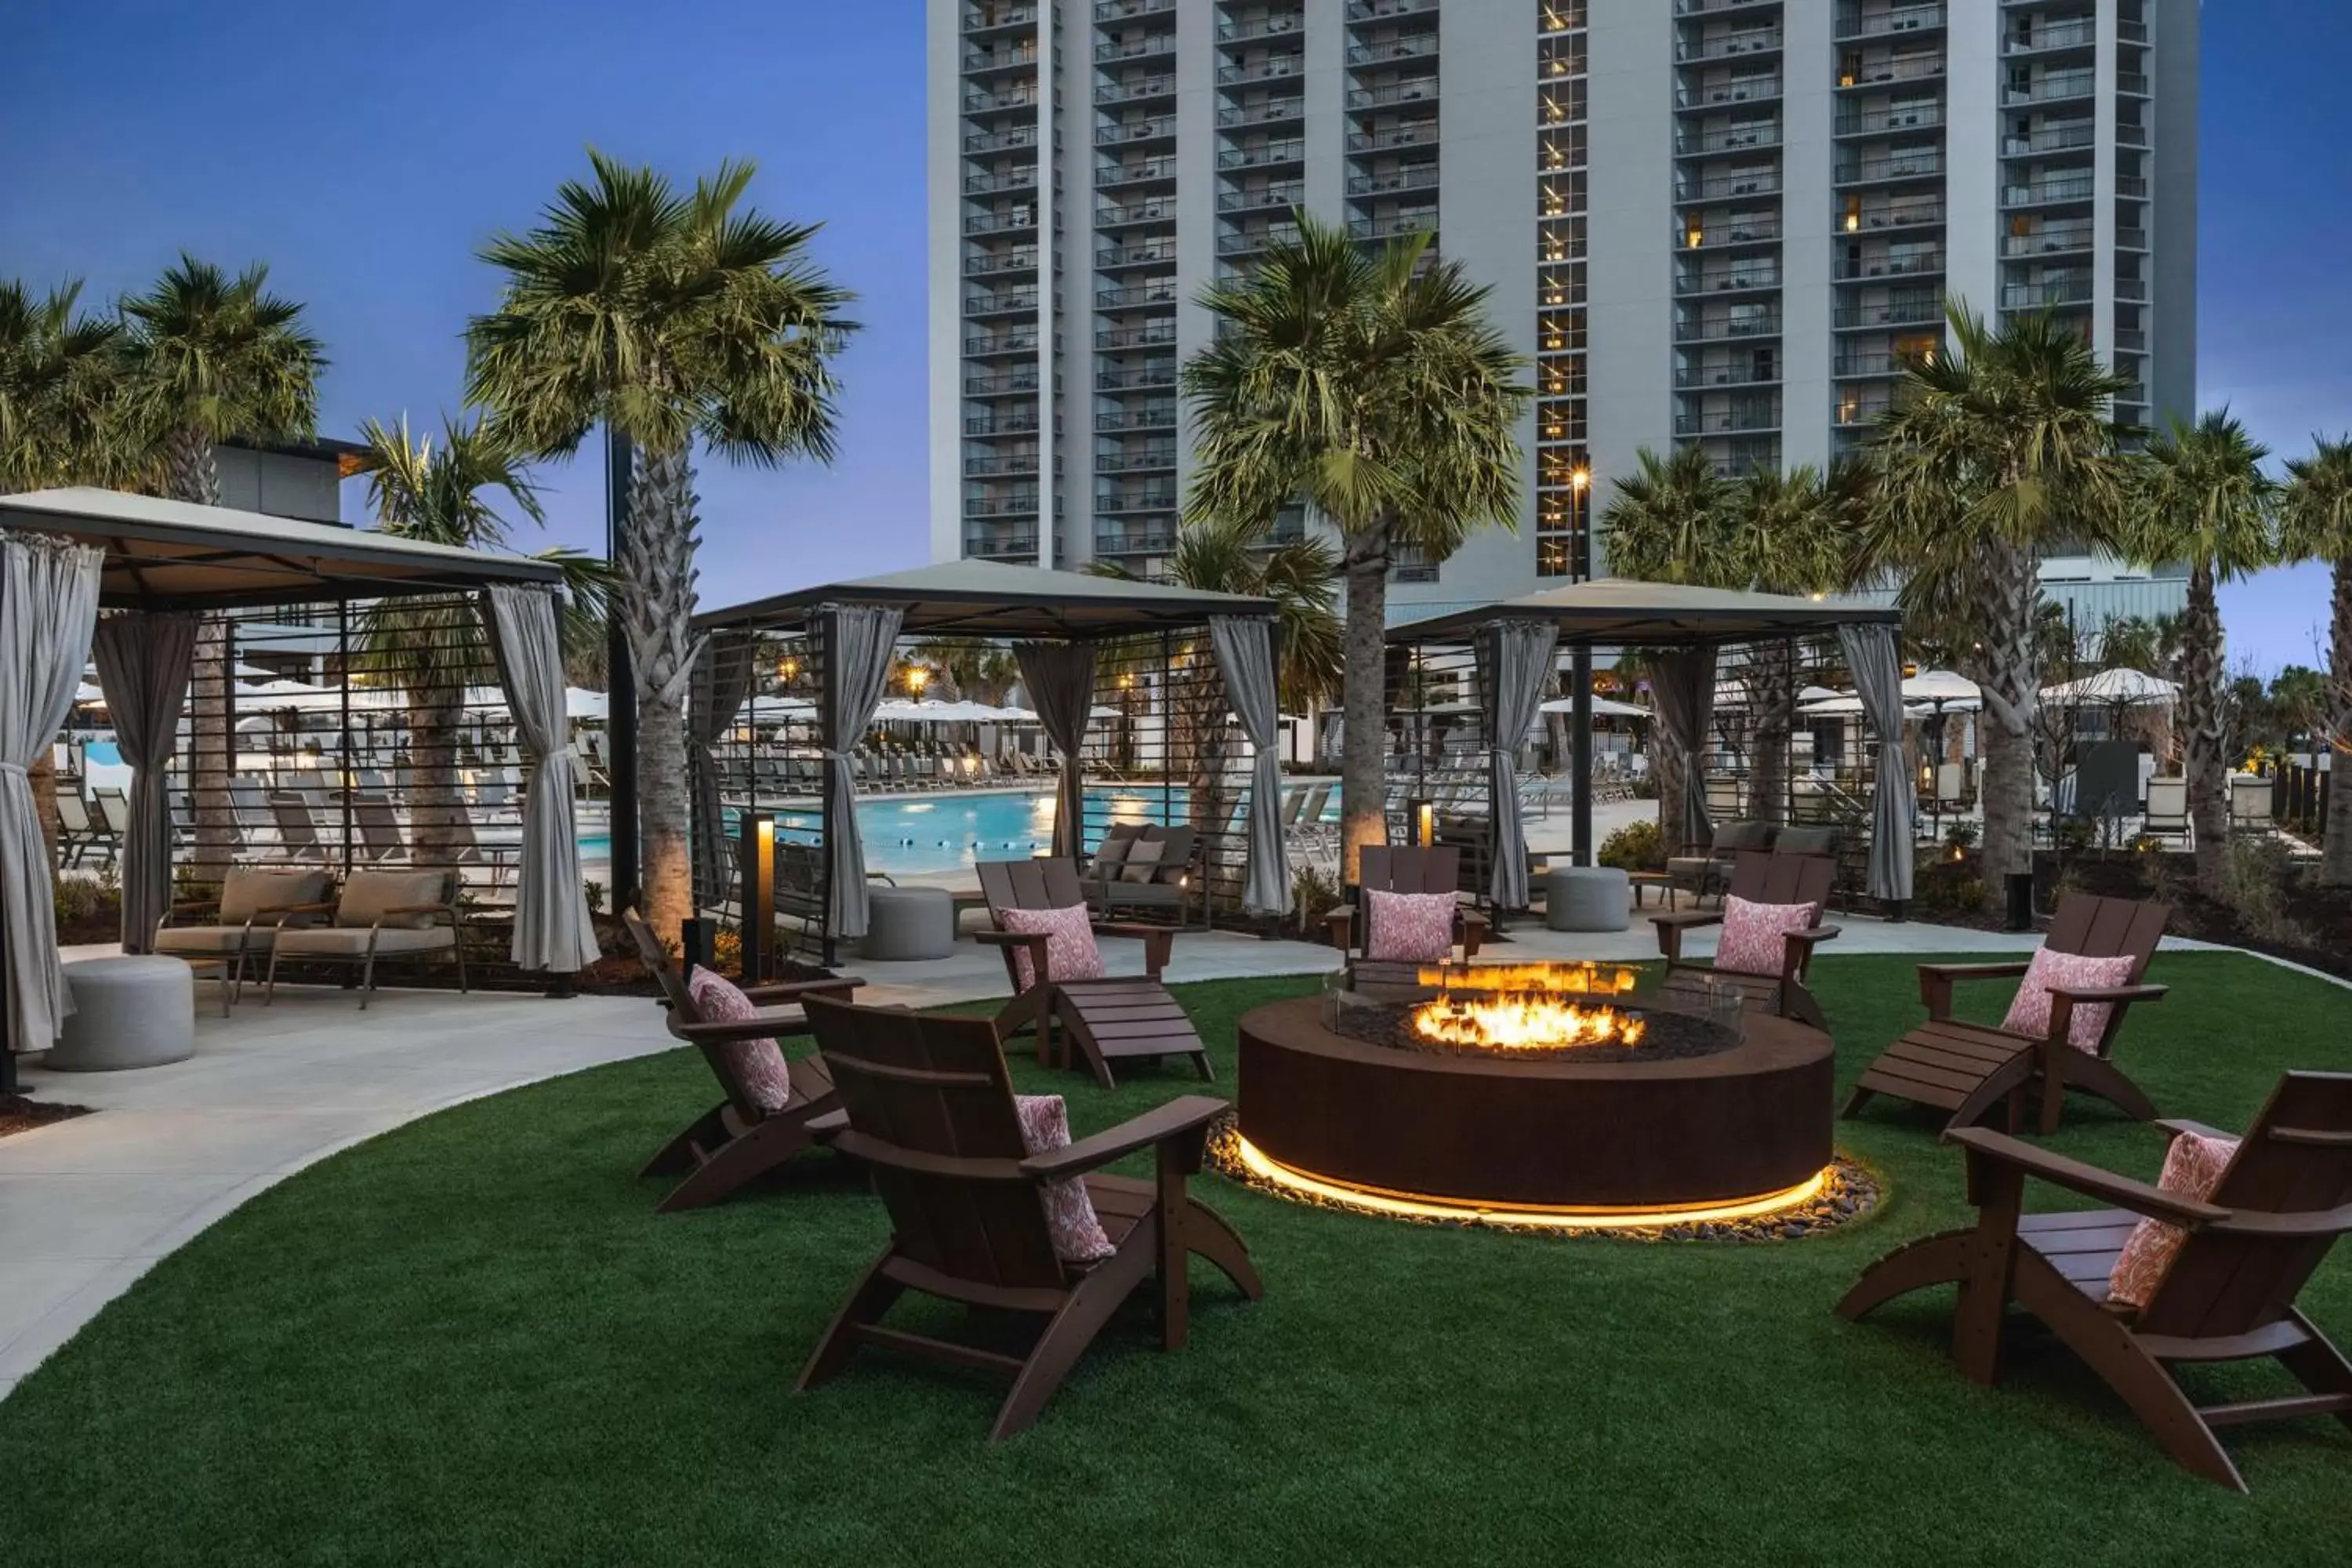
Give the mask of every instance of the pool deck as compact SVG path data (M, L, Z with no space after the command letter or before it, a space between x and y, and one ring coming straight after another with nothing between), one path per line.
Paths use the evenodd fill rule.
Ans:
M0 1140L0 1397L163 1257L275 1182L341 1150L456 1103L611 1062L675 1048L649 1000L384 990L363 1014L350 993L329 987L283 987L269 1008L250 994L227 1019L199 1006L196 1056L172 1066L106 1074L68 1074L29 1065L24 1078L40 1099L92 1106L98 1113ZM899 963L846 962L868 982L864 1000L923 1006L1008 994L1000 956L966 938L947 959ZM1167 978L1173 982L1320 973L1339 966L1328 947L1193 931L1178 936ZM2027 951L2034 938L1843 916L1837 953L1970 954ZM1576 936L1517 923L1496 957L1633 960L1656 956L1654 934L1640 921L1627 932ZM1105 954L1114 968L1131 962L1132 943L1110 942ZM1711 951L1711 936L1696 934L1693 952ZM112 950L70 949L68 959Z

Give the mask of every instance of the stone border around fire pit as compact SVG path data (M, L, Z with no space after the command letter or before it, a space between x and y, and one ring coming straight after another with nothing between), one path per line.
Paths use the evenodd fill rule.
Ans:
M1261 1194L1290 1203L1392 1223L1539 1236L1553 1238L1656 1242L1728 1242L1764 1243L1800 1240L1827 1232L1872 1214L1885 1196L1883 1180L1866 1165L1841 1152L1829 1166L1822 1190L1811 1198L1767 1214L1744 1218L1657 1226L1613 1225L1543 1226L1472 1215L1454 1216L1402 1214L1283 1184L1261 1175L1244 1162L1236 1116L1229 1111L1213 1126L1206 1151L1206 1164L1214 1173Z

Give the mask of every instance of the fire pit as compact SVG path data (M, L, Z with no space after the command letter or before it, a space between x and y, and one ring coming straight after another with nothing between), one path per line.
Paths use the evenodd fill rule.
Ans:
M1239 1151L1255 1175L1311 1194L1412 1215L1568 1226L1661 1225L1759 1215L1808 1201L1820 1188L1832 1156L1832 1049L1828 1036L1791 1020L1739 1010L1733 996L1716 1004L1635 995L1635 972L1603 965L1459 966L1379 973L1367 967L1323 998L1273 1004L1240 1022Z

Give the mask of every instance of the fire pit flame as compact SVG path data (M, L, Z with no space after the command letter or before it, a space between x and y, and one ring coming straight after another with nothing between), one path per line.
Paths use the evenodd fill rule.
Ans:
M1423 1039L1448 1046L1500 1051L1557 1049L1580 1046L1639 1044L1647 1027L1640 1016L1590 998L1632 993L1638 978L1633 969L1585 964L1486 965L1481 967L1423 970L1422 984L1441 986L1440 995L1411 1011L1410 1026Z

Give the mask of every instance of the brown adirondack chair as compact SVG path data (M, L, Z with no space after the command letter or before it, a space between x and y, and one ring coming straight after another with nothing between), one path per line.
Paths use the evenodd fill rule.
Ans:
M1360 850L1359 885L1361 889L1392 892L1455 894L1459 889L1461 851L1458 847L1367 846ZM1368 951L1370 938L1370 923L1352 904L1332 910L1326 918L1331 943L1345 954L1351 973ZM1486 914L1465 906L1455 912L1455 937L1465 963L1475 958L1490 925Z
M809 1033L807 1018L798 1007L766 1005L817 996L848 997L864 981L851 976L746 987L746 995L763 1008L757 1019L723 1023L702 1019L682 975L634 909L622 915L643 962L662 985L668 1033L698 1047L726 1097L670 1140L640 1169L639 1177L685 1171L688 1174L657 1206L658 1213L678 1213L717 1203L813 1145L808 1123L840 1108L827 1066L819 1056L808 1056L788 1064L793 1093L783 1110L771 1112L751 1100L719 1046L739 1041Z
M2011 1131L2022 1129L2025 1093L2039 1080L2040 1130L2046 1134L2058 1129L2066 1089L2098 1094L2142 1121L2156 1119L2154 1103L2110 1058L2129 1003L2161 999L2168 988L2141 983L2171 910L2167 905L2072 893L2062 899L2043 945L2061 952L2102 956L2130 955L2134 960L2125 984L2105 990L2053 991L2049 1031L2042 1040L1951 1017L1952 986L1957 981L2022 976L2030 965L2023 960L1983 963L1921 964L1917 973L1929 1020L1889 1047L1863 1074L1842 1112L1850 1117L1878 1094L1951 1110L1950 1126L1974 1125L2005 1101ZM2111 1003L2107 1021L2095 1053L2074 1048L2066 1038L2074 1005Z
M2125 1400L2171 1458L2195 1473L2242 1492L2246 1484L2216 1437L2217 1428L2248 1422L2332 1414L2352 1426L2352 1364L2296 1305L2298 1290L2352 1223L2352 1073L2285 1073L2206 1203L2073 1161L1991 1129L1956 1127L1944 1135L1965 1149L1978 1225L1916 1240L1870 1267L1836 1308L1850 1321L1893 1298L1929 1286L1958 1283L1953 1352L1963 1374L1988 1385L1997 1379L2004 1309L2012 1299L2042 1321ZM2198 1406L2174 1378L2177 1364L2274 1358L2308 1391L2305 1394ZM2189 1233L2168 1270L2137 1312L2107 1301L2108 1278L2138 1216L2185 1227ZM2021 1207L2028 1176L2123 1205L2116 1209L2027 1215ZM2158 1123L2173 1133L2211 1130L2179 1121Z
M1816 945L1841 934L1841 927L1819 923L1836 879L1836 863L1829 854L1738 851L1726 886L1726 896L1768 904L1811 903L1819 906L1811 928L1785 938L1781 972L1775 975L1739 974L1717 970L1710 961L1683 957L1682 945L1687 931L1722 923L1724 910L1665 912L1652 917L1667 970L1662 988L1668 993L1692 993L1709 982L1738 990L1746 1005L1792 1018L1826 1032L1827 1021L1805 982Z
M1008 909L1062 909L1087 905L1086 890L1072 862L1055 858L1015 861L980 862L976 868L996 930L977 933L978 942L999 948L1015 994L996 1017L995 1026L1007 1038L1028 1027L1036 1030L1038 1063L1067 1067L1071 1041L1102 1088L1116 1088L1112 1060L1188 1056L1204 1081L1213 1077L1204 1045L1193 1025L1160 980L1172 948L1174 931L1168 927L1099 920L1089 922L1097 937L1132 938L1144 943L1144 975L1063 981L1050 973L1045 937L1004 931L999 911ZM1024 989L1014 959L1020 950L1028 952L1035 976Z
M1187 1095L1055 1152L1028 1155L998 1037L988 1020L930 1016L813 998L807 1005L822 1051L835 1070L847 1128L824 1133L835 1148L865 1163L893 1224L892 1239L854 1288L814 1351L797 1383L803 1393L835 1375L860 1344L885 1346L954 1365L995 1371L1013 1379L990 1434L992 1442L1027 1428L1123 1300L1156 1274L1162 1347L1182 1348L1189 1326L1188 1254L1207 1258L1253 1300L1263 1286L1244 1244L1222 1218L1186 1194L1186 1179L1201 1170L1209 1124L1227 1108L1216 1098ZM979 1309L1043 1317L1040 1333L1025 1355L1006 1354L880 1324L890 1306L908 1289ZM1081 1179L1115 1252L1094 1264L1069 1264L1057 1258L1047 1219L1044 1186ZM1156 1176L1145 1180L1099 1174L1100 1166L1148 1149L1156 1154Z

